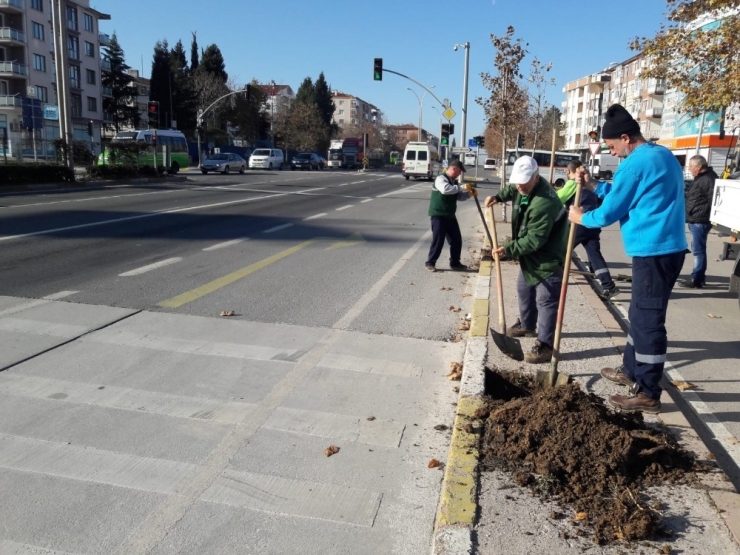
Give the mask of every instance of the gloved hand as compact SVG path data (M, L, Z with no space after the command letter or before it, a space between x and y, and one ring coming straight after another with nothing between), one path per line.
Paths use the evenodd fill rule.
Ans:
M470 196L475 197L479 196L478 195L477 189L470 183L466 183L465 185L466 189Z

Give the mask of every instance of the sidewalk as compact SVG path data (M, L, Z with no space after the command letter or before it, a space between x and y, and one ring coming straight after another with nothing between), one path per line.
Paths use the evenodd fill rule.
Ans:
M449 555L474 554L483 555L544 553L550 555L586 553L601 554L631 553L636 546L646 553L654 553L668 545L671 553L740 554L737 541L740 536L740 497L719 469L701 477L701 482L695 486L662 487L652 494L663 502L664 520L674 532L674 537L661 542L648 542L656 551L644 551L645 545L616 544L609 547L598 547L589 539L575 537L569 518L556 520L550 518L554 505L545 504L514 484L509 477L499 472L479 472L475 463L482 423L471 417L479 397L484 391L483 368L534 373L536 366L516 362L500 353L488 334L488 326L497 326L496 278L490 261L482 263L478 281L477 300L479 311L472 327L466 352L463 382L435 538L435 553ZM564 320L559 371L569 375L587 391L602 397L620 392L617 386L601 379L598 373L600 368L621 363L620 349L625 345L625 334L607 307L584 278L571 274ZM703 444L668 394L663 392L663 410L658 417L646 416L646 421L661 423L672 430L684 446L709 465L714 464L709 449ZM502 262L502 276L507 324L515 322L518 315L514 285L519 268L515 262ZM499 223L497 229L499 239L510 233L510 224ZM521 341L526 353L535 340L526 338ZM490 291L490 308L483 312Z

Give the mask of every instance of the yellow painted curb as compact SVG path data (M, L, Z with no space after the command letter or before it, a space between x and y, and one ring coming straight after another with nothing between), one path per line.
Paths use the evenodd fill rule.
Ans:
M452 525L463 525L473 527L477 511L477 471L479 452L479 444L483 426L481 421L475 418L476 412L482 404L482 399L475 397L468 397L459 399L452 435L450 451L444 474L441 498L436 527Z
M492 266L492 260L481 260L479 268L479 275L487 277L491 276Z
M486 337L488 332L489 300L487 299L475 299L473 303L472 312L472 319L468 337Z

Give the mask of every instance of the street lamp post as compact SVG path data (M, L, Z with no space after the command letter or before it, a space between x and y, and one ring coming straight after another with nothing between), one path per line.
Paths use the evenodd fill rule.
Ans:
M470 42L466 42L463 44L456 44L452 47L455 52L461 47L465 49L465 62L463 86L462 116L461 118L462 122L461 129L461 145L463 146L467 145L466 134L467 106L468 94L468 85L469 63Z
M439 111L435 105L431 107L438 113L439 117L439 122L440 126L439 131L438 147L439 153L441 159L445 159L448 157L442 155L447 153L443 151L443 145L441 143L442 132L443 118L442 114Z
M418 95L414 90L409 87L405 88L413 93L416 97L419 104L418 127L418 136L417 140L421 142L422 140L422 119L423 101L427 91L424 92L420 99ZM433 85L428 88L431 89L436 87Z

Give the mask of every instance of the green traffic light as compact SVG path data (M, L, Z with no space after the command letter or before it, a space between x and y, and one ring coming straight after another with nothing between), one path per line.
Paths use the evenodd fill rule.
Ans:
M382 77L380 73L374 73L374 80L378 81L382 80Z
M441 140L441 144L444 145L448 145L449 142L447 138L442 138Z

